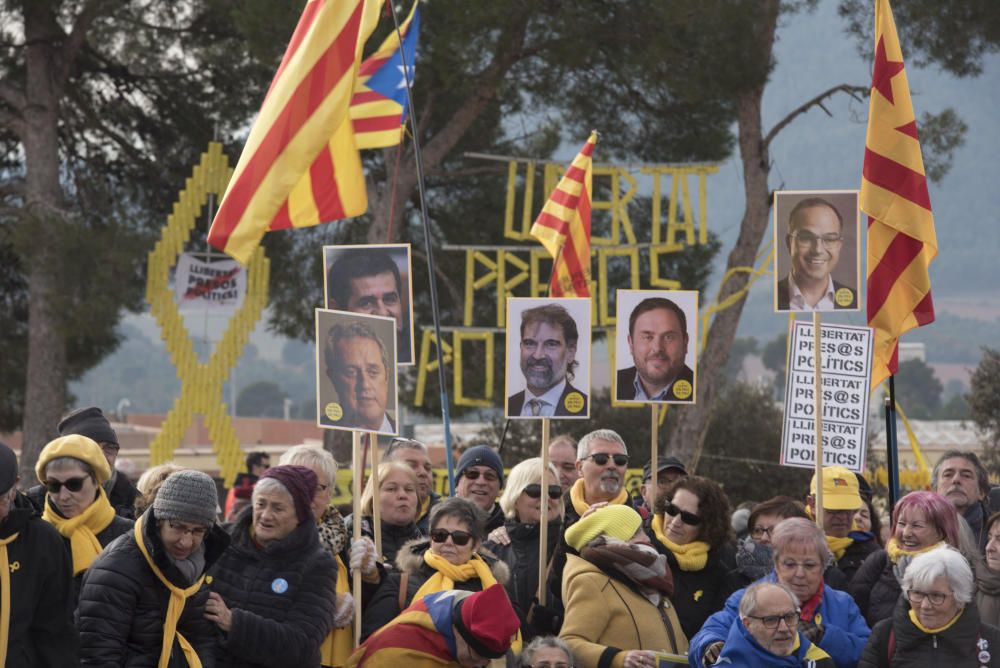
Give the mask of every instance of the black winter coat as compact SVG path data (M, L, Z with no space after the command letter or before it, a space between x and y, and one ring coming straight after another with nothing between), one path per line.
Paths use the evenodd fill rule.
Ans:
M891 617L902 592L900 584L893 571L893 564L889 559L886 551L882 549L869 555L850 583L849 592L854 599L870 627L874 627L880 621Z
M63 539L51 525L40 518L28 500L18 496L7 516L0 524L0 539L6 539L16 533L18 537L6 545L10 570L10 619L6 668L61 668L78 665L78 634L73 622L74 599L73 595L71 557Z
M895 609L891 619L885 619L876 624L858 664L859 668L973 668L983 666L995 667L1000 666L1000 629L981 622L975 603L967 606L961 616L951 627L938 634L926 634L914 625L908 615L910 607L906 599L901 599ZM894 646L890 652L889 642L890 630L892 631Z
M219 632L216 650L216 665L220 668L313 668L320 666L320 645L333 627L336 598L337 564L333 556L321 547L316 526L311 517L301 523L285 538L260 547L249 535L253 509L247 508L230 528L231 545L209 572L213 576L212 589L220 595L232 612L232 623L229 633Z
M115 667L155 667L159 662L163 637L163 627L171 594L153 572L140 550L133 530L113 541L84 574L77 616L77 621L81 636L81 665ZM215 626L203 616L208 595L208 587L204 586L187 600L176 629L191 644L205 668L214 667ZM142 531L145 545L158 569L176 586L185 588L191 585L169 559L159 535L154 511L151 507L144 515ZM204 539L206 569L220 557L229 544L229 536L216 525ZM178 641L174 641L169 667L184 668L188 666Z
M425 533L421 532L417 525L412 523L405 526L391 525L382 520L381 525L381 539L382 557L386 564L393 564L400 548L407 542L424 537ZM361 520L361 534L374 540L373 521L371 517L363 516ZM344 519L348 535L352 535L353 525L353 514ZM349 562L348 558L345 563Z
M873 538L872 540L858 541L856 540L847 547L843 556L835 562L837 567L846 577L849 584L863 563L868 556L882 549Z

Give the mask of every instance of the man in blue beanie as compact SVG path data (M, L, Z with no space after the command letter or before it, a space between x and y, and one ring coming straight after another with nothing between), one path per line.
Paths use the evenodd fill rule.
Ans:
M456 495L472 502L488 516L486 528L487 533L504 525L504 513L496 501L504 484L504 470L499 455L485 444L467 449L459 459L456 472Z

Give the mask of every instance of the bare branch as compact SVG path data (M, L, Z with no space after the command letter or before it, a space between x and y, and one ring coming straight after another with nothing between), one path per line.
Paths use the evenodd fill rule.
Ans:
M19 111L23 111L26 103L24 92L13 84L7 78L0 81L0 100L6 103L10 106Z
M84 43L93 23L103 10L108 0L88 0L77 16L76 20L59 53L59 63L56 72L56 80L60 88L67 79L71 66Z
M26 128L25 120L22 117L0 107L0 125L9 129L20 138L23 138Z
M869 93L870 87L845 84L840 84L825 91L801 105L787 115L768 132L764 139L765 152L776 135L797 118L815 106L820 107L823 111L832 116L829 110L823 105L823 101L839 92L844 92L860 102Z

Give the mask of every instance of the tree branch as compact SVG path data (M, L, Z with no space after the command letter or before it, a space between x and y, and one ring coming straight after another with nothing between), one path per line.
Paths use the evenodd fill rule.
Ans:
M769 145L779 132L795 120L799 116L805 113L813 107L818 105L826 114L833 116L823 105L824 100L839 92L844 92L860 102L869 92L871 87L846 84L840 84L825 91L801 105L787 115L768 132L764 139L764 146L765 150L769 149Z
M73 62L85 42L88 33L93 23L103 10L103 5L109 0L88 0L79 13L70 32L66 38L59 53L59 61L56 70L56 77L57 85L61 88L67 79Z
M7 78L0 81L0 100L1 100L20 112L24 109L26 102L24 92L13 84Z
M22 138L26 129L26 125L23 117L15 114L0 107L0 125L9 128L18 138Z

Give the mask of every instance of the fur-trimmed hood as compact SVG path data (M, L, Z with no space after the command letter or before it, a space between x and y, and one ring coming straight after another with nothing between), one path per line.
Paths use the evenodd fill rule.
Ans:
M395 562L400 571L412 574L417 573L424 569L433 570L423 562L423 555L430 547L430 540L425 537L405 542L396 555ZM494 554L481 545L476 551L489 565L494 576L499 584L506 585L510 579L510 571L506 563L501 560Z

